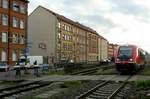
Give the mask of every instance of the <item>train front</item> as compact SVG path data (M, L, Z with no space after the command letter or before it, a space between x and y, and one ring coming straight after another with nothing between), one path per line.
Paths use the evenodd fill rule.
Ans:
M117 71L122 72L120 73L125 72L132 72L136 70L136 65L134 63L134 51L135 53L134 48L133 46L120 46L116 54L115 62Z

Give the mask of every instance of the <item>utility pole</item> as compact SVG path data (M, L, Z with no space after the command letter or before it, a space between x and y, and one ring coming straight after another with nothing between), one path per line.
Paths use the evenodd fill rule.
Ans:
M28 40L27 34L28 24L28 18L27 16L25 23L25 38L24 43L25 41L25 48L24 46L25 50L24 48L25 52L24 54L25 56L25 61L26 59L25 64L26 66L27 64L27 53L29 53ZM28 10L26 10L26 14L28 15ZM27 8L25 9L28 9L28 5Z

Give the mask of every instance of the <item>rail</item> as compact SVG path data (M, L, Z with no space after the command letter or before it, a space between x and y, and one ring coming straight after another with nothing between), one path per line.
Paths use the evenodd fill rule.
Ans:
M14 86L1 89L0 90L0 98L2 98L14 95L14 94L18 94L22 92L26 92L31 90L43 87L48 85L52 83L53 82L44 82L38 81L34 81L32 82L28 82L18 85Z
M124 82L124 83L120 85L121 84L116 83L115 85L115 83L111 83L111 80L115 77L113 77L109 80L101 83L95 87L88 91L84 93L79 96L78 96L74 99L85 99L85 98L90 96L91 94L92 98L97 98L101 99L102 97L108 99L114 99L114 98L117 94L117 93L121 91L122 87L123 89L124 87L127 83L127 82L131 77L130 75ZM103 89L108 90L104 88L110 88L112 89L108 91L107 90L104 96L103 90L105 90ZM92 95L93 93L97 95ZM97 92L95 91L100 90ZM119 84L119 88L118 86Z

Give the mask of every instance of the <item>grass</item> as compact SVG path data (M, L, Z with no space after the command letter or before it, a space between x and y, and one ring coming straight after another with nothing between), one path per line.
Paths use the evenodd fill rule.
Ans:
M45 74L49 75L64 75L65 74L64 71L51 71Z
M101 69L97 71L97 74L105 75L116 74L117 74L117 71L114 69L109 69L105 70Z
M1 89L6 88L10 86L13 86L18 84L18 82L10 81L0 81L0 88L3 88Z
M63 96L68 95L73 92L72 91L72 90L80 88L80 86L84 83L89 82L87 81L66 81L62 83L59 88L63 90L61 91L57 94L54 94L50 96L47 96L50 98L43 98L35 96L30 96L23 98L26 99L63 99L60 97L65 97ZM73 99L72 97L71 99Z
M81 81L65 81L67 82L63 82L65 83L61 85L61 88L75 88L80 86L83 82Z
M0 81L0 85L12 85L17 84L17 82L11 81Z
M148 67L144 67L146 68L139 74L144 75L150 76L150 66L146 66Z
M149 88L150 86L150 80L137 80L139 81L135 81L135 84L137 88L142 89Z

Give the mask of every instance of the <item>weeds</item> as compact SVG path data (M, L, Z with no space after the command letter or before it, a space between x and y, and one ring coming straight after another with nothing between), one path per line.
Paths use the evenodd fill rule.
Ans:
M135 82L136 87L142 89L149 88L150 86L150 80L139 80Z

